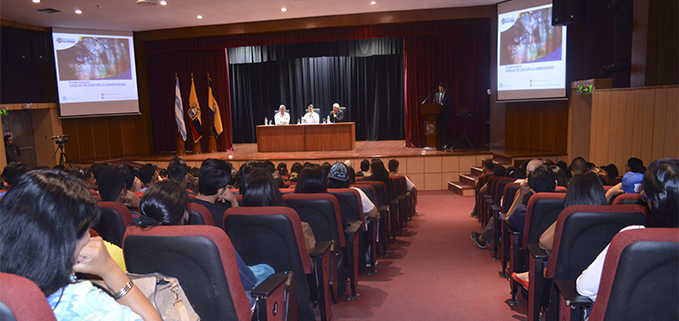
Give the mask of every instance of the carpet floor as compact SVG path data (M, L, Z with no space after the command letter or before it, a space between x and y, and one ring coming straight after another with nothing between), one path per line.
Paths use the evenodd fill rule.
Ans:
M519 306L510 307L505 303L510 297L509 281L499 277L500 265L499 260L492 260L492 249L481 249L469 239L471 230L481 231L480 224L468 214L474 203L474 197L463 197L448 191L419 192L417 210L422 214L410 220L402 236L397 237L398 244L388 248L388 257L377 260L377 274L369 276L364 272L360 275L357 290L359 296L357 300L347 301L347 297L340 297L340 301L334 307L332 320L526 320L526 301L519 297Z

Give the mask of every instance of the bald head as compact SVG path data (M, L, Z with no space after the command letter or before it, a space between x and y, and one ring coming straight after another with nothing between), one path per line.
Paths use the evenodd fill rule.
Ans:
M543 165L544 162L541 160L537 159L533 159L527 164L526 168L528 173L530 173L534 171L538 166Z

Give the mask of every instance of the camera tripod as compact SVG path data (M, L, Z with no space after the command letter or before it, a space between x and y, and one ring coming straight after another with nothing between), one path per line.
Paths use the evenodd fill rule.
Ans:
M67 157L66 153L64 151L64 142L59 140L56 141L58 147L53 156L55 159L58 151L60 153L59 160L59 165L64 165L64 162L70 166L71 168L72 166L70 162Z

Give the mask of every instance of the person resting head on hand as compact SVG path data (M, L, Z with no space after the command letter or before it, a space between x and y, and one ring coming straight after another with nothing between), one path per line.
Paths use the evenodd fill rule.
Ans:
M25 174L0 202L0 219L3 223L0 232L0 271L25 277L36 283L46 296L57 320L91 319L104 320L162 320L157 312L141 291L137 288L109 255L101 238L90 237L89 230L99 219L99 206L89 191L66 173L53 171L37 170ZM103 279L108 289L115 297L110 296L87 281L75 283L75 272L97 276Z

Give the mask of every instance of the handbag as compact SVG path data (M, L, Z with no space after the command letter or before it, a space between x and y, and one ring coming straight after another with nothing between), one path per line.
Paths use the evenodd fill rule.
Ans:
M168 277L160 273L140 274L128 273L126 274L147 298L158 312L164 321L197 321L201 319L196 313L190 303L177 279L172 277ZM102 280L91 280L92 283L103 289L108 289Z

